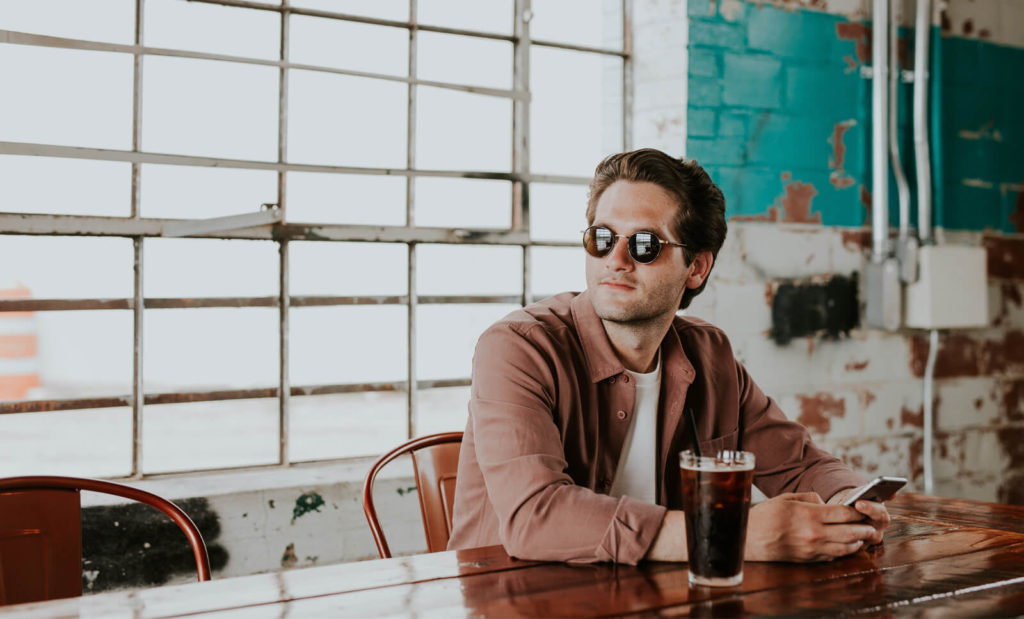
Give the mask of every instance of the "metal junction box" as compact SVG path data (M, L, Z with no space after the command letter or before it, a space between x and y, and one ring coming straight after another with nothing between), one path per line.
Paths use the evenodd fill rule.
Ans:
M985 248L953 245L932 245L919 248L919 276L917 281L906 286L905 311L905 326L913 328L936 329L982 327L988 324L988 300L986 254Z

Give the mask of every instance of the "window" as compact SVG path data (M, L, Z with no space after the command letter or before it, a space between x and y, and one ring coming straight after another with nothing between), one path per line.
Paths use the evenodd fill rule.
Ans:
M479 333L500 316L539 297L584 286L579 245L589 175L600 158L629 146L631 49L624 47L625 1L501 0L391 0L376 2L185 0L6 0L0 11L0 266L0 474L53 473L135 478L180 471L262 466L375 455L412 435L463 428L472 351Z

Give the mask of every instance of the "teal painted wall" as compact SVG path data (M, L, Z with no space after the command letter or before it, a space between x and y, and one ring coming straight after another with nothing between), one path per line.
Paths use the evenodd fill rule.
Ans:
M1024 119L1024 50L961 37L943 37L938 62L937 100L938 104L937 138L940 148L937 183L941 192L937 201L937 219L947 228L980 230L985 228L1009 233L1024 232Z
M699 160L722 186L731 219L815 223L839 226L862 226L870 221L871 81L860 76L860 67L870 63L870 26L818 11L778 9L765 4L745 3L727 21L709 0L689 0L690 27L687 156ZM1019 67L1024 66L1024 50L973 40L941 36L937 28L932 32L936 63L933 106L935 224L954 229L1024 231L1024 198L1019 186L1024 182L1024 84ZM914 178L910 85L902 85L899 127L905 170L913 188ZM898 221L896 185L890 174L890 220ZM905 50L912 50L912 36L905 36Z

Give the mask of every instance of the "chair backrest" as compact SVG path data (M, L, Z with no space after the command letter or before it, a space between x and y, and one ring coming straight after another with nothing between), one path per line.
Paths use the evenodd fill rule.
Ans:
M463 432L449 432L430 435L413 439L395 448L376 461L367 474L363 488L363 508L381 558L390 558L391 553L377 516L372 493L375 477L384 466L398 457L408 453L412 457L428 552L445 551L451 531L455 481Z
M148 492L117 483L93 479L55 476L29 476L23 477L0 478L0 605L79 596L82 592L81 490L111 494L147 504L161 511L174 521L187 537L195 557L198 581L210 580L210 566L206 545L198 529L188 515L170 501Z

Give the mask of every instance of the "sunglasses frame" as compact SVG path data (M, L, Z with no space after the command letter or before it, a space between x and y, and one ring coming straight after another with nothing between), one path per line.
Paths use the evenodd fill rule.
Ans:
M583 231L583 245L588 254L597 258L602 258L607 256L614 248L619 238L627 239L627 252L632 260L638 264L649 265L656 261L660 254L663 245L686 247L685 244L668 241L661 239L655 232L644 230L637 231L630 235L623 235L617 234L607 226L599 225L591 225ZM641 233L650 235L659 242L657 250L649 261L642 261L634 254L636 243L636 236ZM608 248L604 253L598 254L592 253L588 248L587 240L589 235L599 229L607 230L611 235L612 240Z

